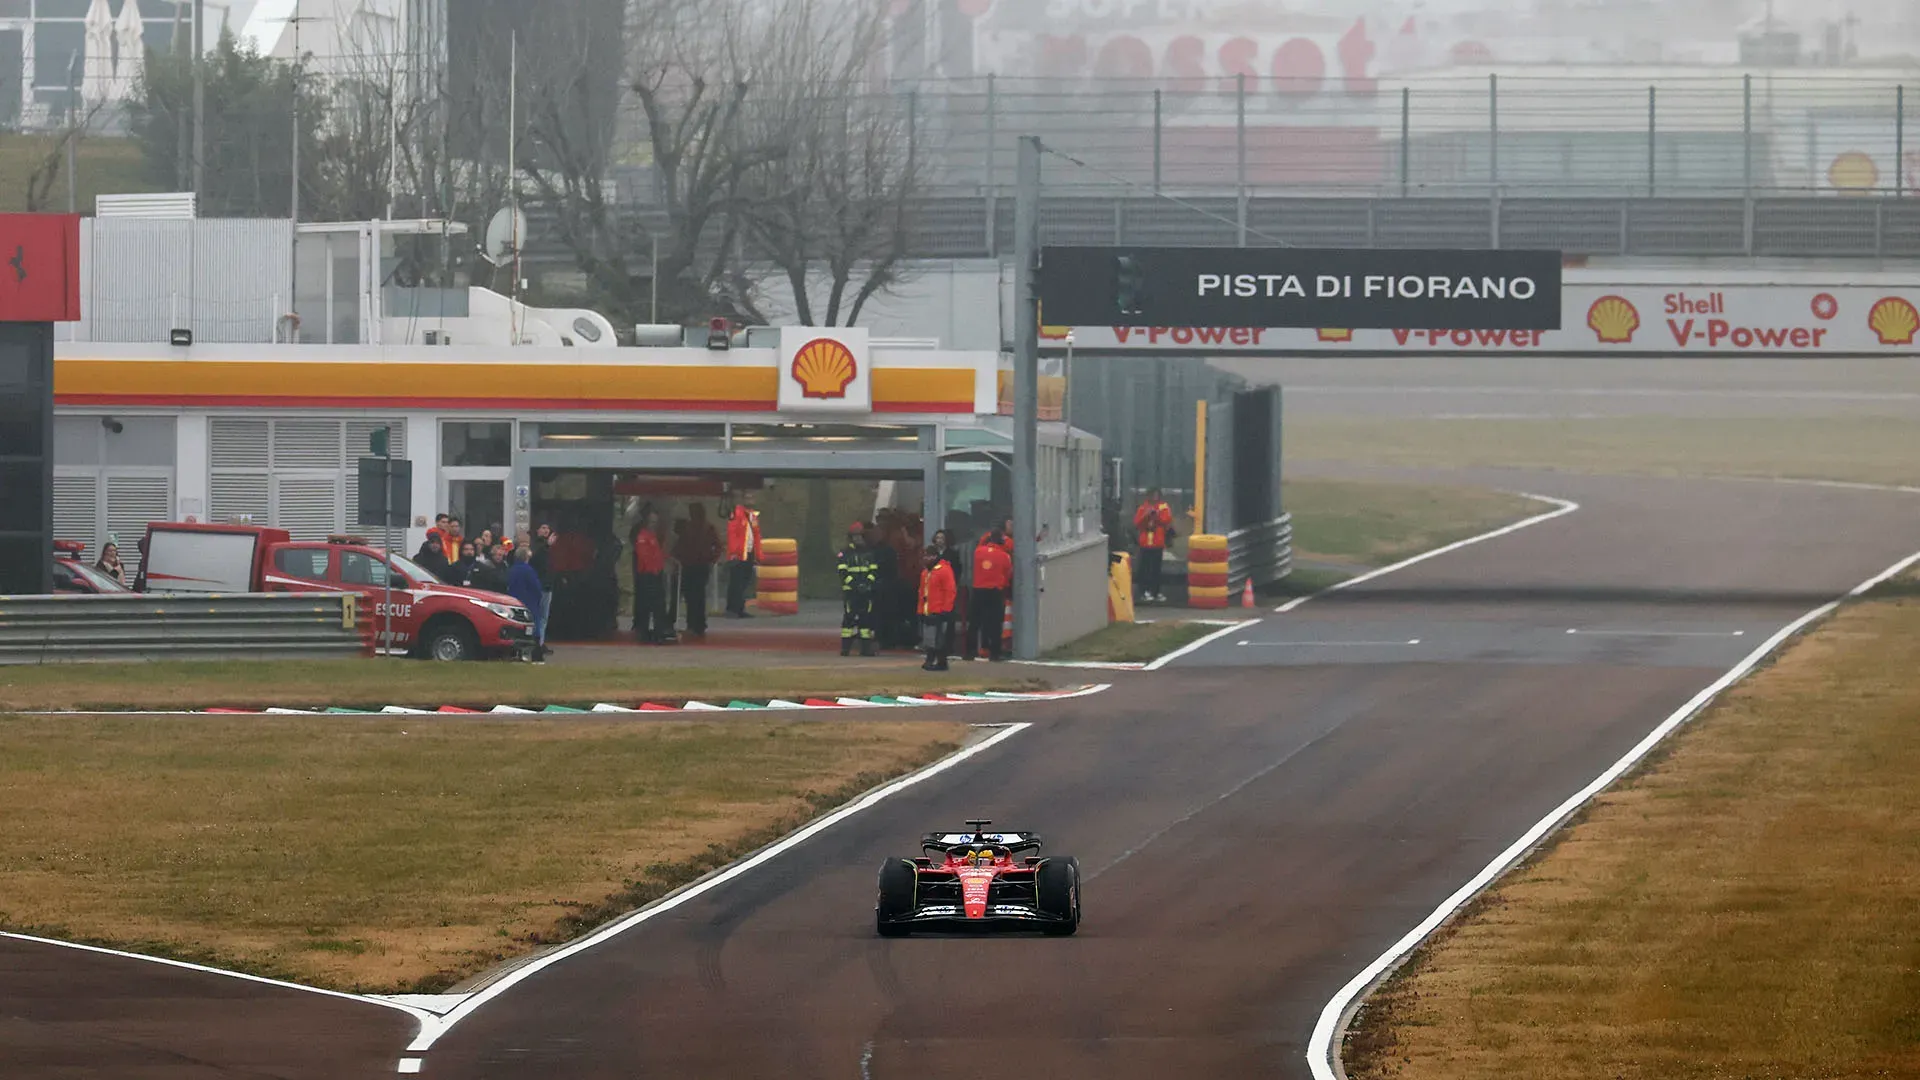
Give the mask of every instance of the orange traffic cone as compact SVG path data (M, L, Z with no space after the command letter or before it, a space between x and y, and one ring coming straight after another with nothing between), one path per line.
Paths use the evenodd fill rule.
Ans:
M1241 599L1243 608L1250 609L1254 607L1256 603L1254 589L1250 576L1244 586Z

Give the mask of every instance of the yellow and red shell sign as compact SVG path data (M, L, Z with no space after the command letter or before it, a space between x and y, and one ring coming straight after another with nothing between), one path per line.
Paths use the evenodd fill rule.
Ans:
M790 367L790 375L800 386L806 399L838 400L845 399L849 385L858 377L860 369L858 360L846 345L832 338L819 338L805 344L796 353Z
M1615 344L1631 342L1641 323L1638 309L1629 301L1620 295L1607 295L1596 300L1588 307L1587 324L1601 343Z
M1916 331L1920 331L1920 311L1913 303L1902 297L1895 296L1881 299L1869 310L1868 325L1882 345L1910 345L1914 343Z

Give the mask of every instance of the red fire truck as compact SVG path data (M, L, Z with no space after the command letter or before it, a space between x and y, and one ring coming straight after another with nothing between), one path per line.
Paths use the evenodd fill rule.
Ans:
M391 556L357 536L334 536L323 542L295 542L285 530L243 525L153 523L147 530L142 574L136 584L137 591L171 594L257 592L354 592L363 597L377 639L389 650L443 661L513 656L532 648L532 621L526 609L511 596L443 584L408 558ZM391 595L391 641L386 638ZM388 565L393 571L389 590Z

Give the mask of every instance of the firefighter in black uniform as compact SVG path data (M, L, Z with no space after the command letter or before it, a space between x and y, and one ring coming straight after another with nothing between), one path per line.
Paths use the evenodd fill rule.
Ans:
M849 656L857 640L862 656L870 657L875 655L877 573L878 563L875 553L866 543L866 525L856 522L849 529L847 546L838 553L837 562L842 589L843 613L841 655Z

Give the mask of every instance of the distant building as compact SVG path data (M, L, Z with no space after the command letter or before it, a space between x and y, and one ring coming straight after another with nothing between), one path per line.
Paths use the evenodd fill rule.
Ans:
M95 103L117 104L127 99L138 85L147 51L165 53L191 39L192 0L0 0L0 128L33 129L60 123L71 103L82 108ZM224 27L238 31L252 12L256 0L205 0L203 40L210 47Z

